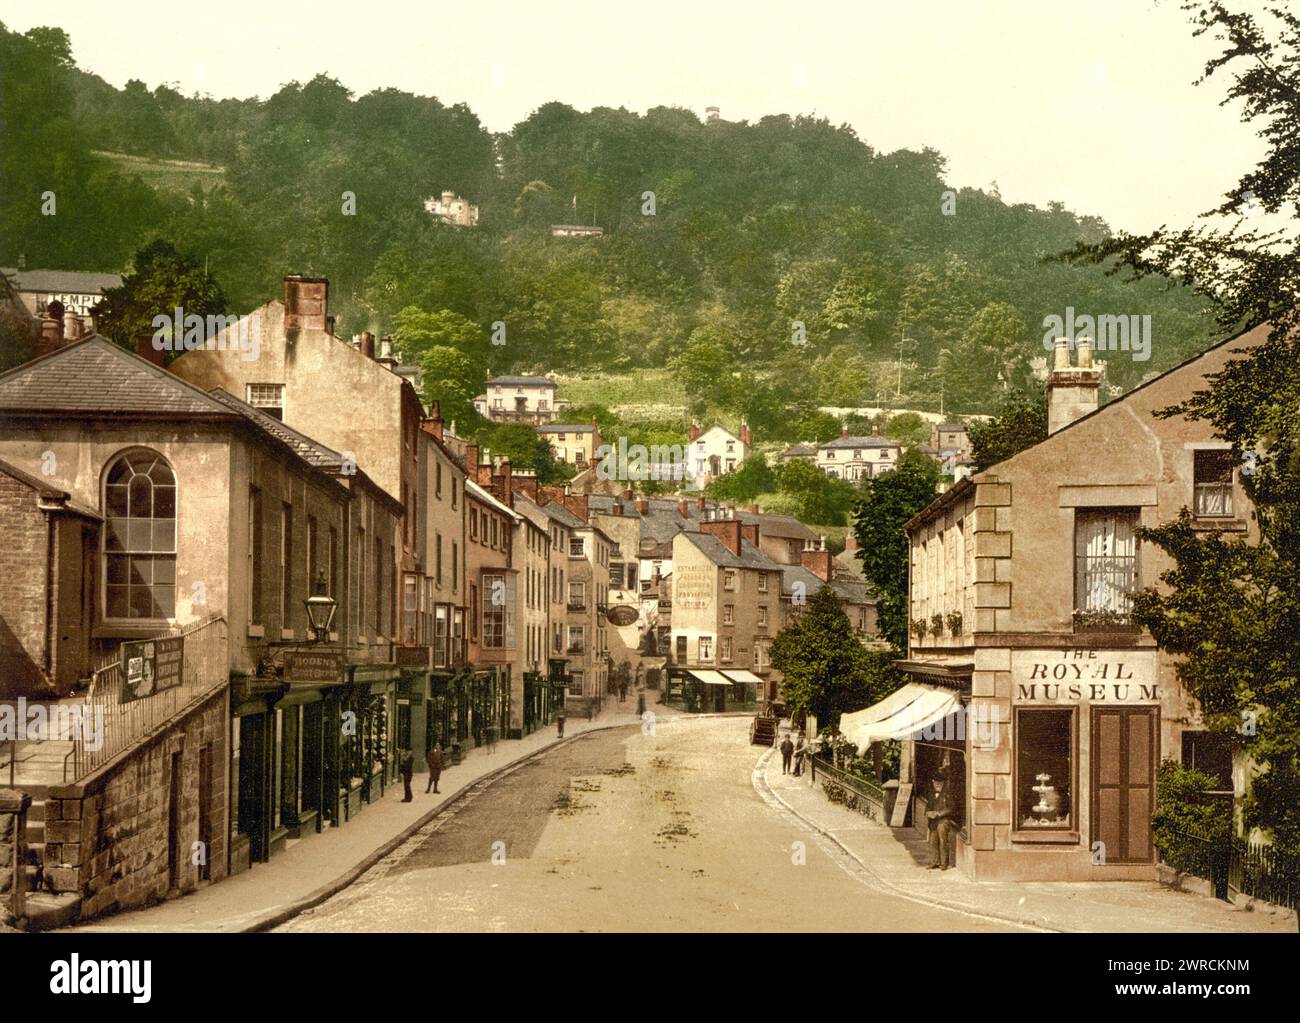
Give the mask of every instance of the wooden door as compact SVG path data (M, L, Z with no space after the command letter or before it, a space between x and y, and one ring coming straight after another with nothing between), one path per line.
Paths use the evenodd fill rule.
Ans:
M1093 707L1091 711L1091 831L1093 843L1103 842L1105 864L1153 863L1152 822L1155 796L1155 776L1158 759L1158 709L1152 707L1105 708Z

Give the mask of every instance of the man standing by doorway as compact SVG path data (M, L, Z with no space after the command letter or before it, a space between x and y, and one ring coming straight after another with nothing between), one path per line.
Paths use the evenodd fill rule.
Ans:
M426 755L426 759L430 774L429 783L426 789L426 795L430 792L439 793L438 785L443 766L442 752L439 745L435 744Z
M949 786L946 773L942 770L935 773L931 782L931 790L926 799L926 814L929 831L929 839L933 860L928 869L948 870L952 865L954 836L957 826L954 819L956 812L956 799Z

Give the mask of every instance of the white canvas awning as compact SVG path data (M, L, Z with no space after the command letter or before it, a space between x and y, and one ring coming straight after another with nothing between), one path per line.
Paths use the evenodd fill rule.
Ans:
M764 685L763 680L751 672L746 670L741 670L729 669L722 673L734 682L758 685Z
M891 739L906 739L954 711L959 703L958 694L950 690L911 682L873 706L841 716L840 733L862 751L875 742Z
M717 671L707 670L691 670L690 674L702 683L710 685L724 685L730 687L733 682Z

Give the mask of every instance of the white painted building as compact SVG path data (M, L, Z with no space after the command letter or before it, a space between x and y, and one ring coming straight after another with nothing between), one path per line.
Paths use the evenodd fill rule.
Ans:
M826 476L855 482L864 479L874 478L895 468L902 454L902 448L898 443L879 436L874 426L871 436L849 436L846 429L842 430L841 436L817 446L816 464L819 470Z

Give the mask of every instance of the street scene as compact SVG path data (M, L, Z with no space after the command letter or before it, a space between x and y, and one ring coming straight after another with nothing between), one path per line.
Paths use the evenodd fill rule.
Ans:
M232 3L214 13L53 1L37 12L0 0L0 789L0 931L50 969L49 994L151 997L143 969L215 938L274 933L278 949L369 947L383 935L457 936L873 935L872 983L951 939L977 958L1034 936L1033 961L1053 978L1066 958L1118 995L1198 995L1199 989L1118 990L1130 971L1188 984L1155 936L1192 935L1209 949L1207 997L1250 995L1249 952L1300 929L1300 20L1285 2L1181 2L850 4L696 10L672 0L645 17L580 2L550 12L497 3L449 14L394 0L358 12Z

